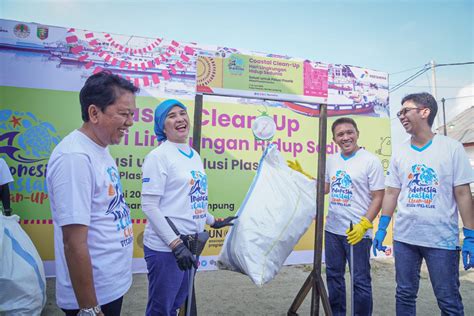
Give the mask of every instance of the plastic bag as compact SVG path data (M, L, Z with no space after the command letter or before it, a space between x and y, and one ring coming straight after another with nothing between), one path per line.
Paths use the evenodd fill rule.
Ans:
M309 227L316 214L316 182L289 168L280 153L274 145L270 145L263 154L257 172L248 192L237 214L238 218L226 237L217 264L220 269L226 269L236 271L248 275L257 286L261 286L273 279L301 237Z
M26 233L21 227L19 223L19 218L17 215L7 216L0 215L0 311L0 315L13 315L18 316L25 315L40 315L43 308L46 302L46 283L43 264L41 259L34 245Z

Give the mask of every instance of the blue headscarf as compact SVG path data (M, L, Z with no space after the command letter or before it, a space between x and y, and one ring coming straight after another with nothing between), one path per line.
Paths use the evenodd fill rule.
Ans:
M164 132L164 126L167 115L174 106L178 106L183 109L187 110L186 106L179 101L174 99L169 99L164 101L157 106L155 110L154 117L154 130L157 137L158 141L163 141L167 139L167 138Z

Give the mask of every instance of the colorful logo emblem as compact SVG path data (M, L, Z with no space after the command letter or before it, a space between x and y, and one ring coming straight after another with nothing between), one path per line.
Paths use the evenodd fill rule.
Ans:
M244 65L244 60L240 57L237 55L231 55L228 61L227 65L230 73L234 75L242 75L245 70Z
M196 77L197 83L200 86L208 86L216 77L217 70L217 66L215 60L212 58L200 57L202 58L198 58L197 63L198 63L197 68L197 73Z
M121 184L118 170L114 167L109 167L107 170L110 182L108 190L108 195L113 197L108 206L106 213L106 215L111 214L114 216L114 221L124 218L129 216L129 211L128 207L125 202L122 185ZM125 228L123 227L128 225L118 225L118 230Z
M19 202L26 200L35 203L42 204L47 197L47 189L45 181L47 166L47 162L54 148L60 142L60 137L52 124L39 120L32 112L22 112L6 109L0 111L0 157L7 159L14 181L10 186L12 193L12 201Z
M48 27L44 26L38 26L37 29L37 37L41 40L46 40L44 39L48 38L49 31Z
M207 191L208 193L207 175L202 172L198 171L191 171L191 175L192 177L189 183L192 186L189 193L191 205L191 209L194 211L193 219L203 218L206 217L206 212L208 204L208 198Z
M19 163L32 163L48 159L53 149L60 142L60 137L53 125L47 122L43 122L36 118L34 114L30 112L19 112L6 109L8 110L0 110L0 153Z
M237 50L232 48L224 47L219 47L215 55L219 57L225 58L229 55L236 53L237 53Z
M412 166L411 171L408 176L409 183L408 184L409 191L408 194L408 207L434 208L433 202L437 193L437 188L439 184L439 180L437 175L435 171L431 168L423 164L416 164Z
M351 206L350 202L353 194L352 187L352 181L350 175L346 171L342 170L338 170L335 175L331 179L331 204L342 206Z
M28 25L22 23L18 24L14 27L14 35L20 38L25 38L29 36L30 34L30 30L28 26Z
M113 215L114 219L112 220L116 223L117 231L123 231L123 238L121 241L122 248L129 245L133 242L133 233L132 224L129 207L126 204L118 170L114 167L107 168L107 173L109 177L110 182L108 190L108 195L113 197L112 198L105 213L107 215Z
M207 175L206 175L199 171L191 171L192 179L190 183L192 186L189 195L191 196L197 194L207 194Z

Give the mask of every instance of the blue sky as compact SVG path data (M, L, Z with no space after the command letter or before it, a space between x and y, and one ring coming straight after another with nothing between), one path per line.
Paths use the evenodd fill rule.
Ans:
M91 1L63 0L59 1L21 0L0 0L0 18L131 35L150 37L163 37L180 41L219 45L243 49L295 56L330 63L340 63L361 66L390 73L390 84L394 85L414 73L431 60L437 63L474 62L474 1L445 0L441 1L268 1L181 1L147 1L99 0ZM448 120L474 103L474 79L474 65L436 68L437 99L446 98ZM398 110L400 100L407 92L430 91L433 84L430 71L390 95L392 110ZM393 119L393 127L397 128L398 122Z

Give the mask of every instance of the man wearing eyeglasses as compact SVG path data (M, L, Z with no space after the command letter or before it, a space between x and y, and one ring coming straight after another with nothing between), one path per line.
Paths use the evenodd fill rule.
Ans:
M443 315L464 315L462 301L459 289L459 250L458 211L463 221L464 241L462 251L465 270L474 267L474 214L469 184L474 181L474 174L465 151L460 143L450 138L432 133L431 128L438 109L436 100L428 93L409 94L403 98L401 110L397 114L400 122L411 137L398 148L394 150L385 182L386 190L382 205L382 215L377 233L374 239L373 250L376 256L376 250L382 251L386 249L382 244L386 233L386 229L396 207L398 208L394 230L394 251L397 287L396 292L396 315L416 315L416 299L419 286L421 262L425 260L434 292Z

